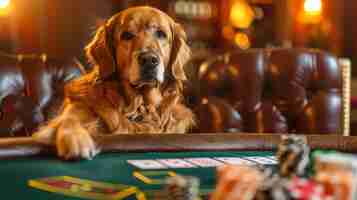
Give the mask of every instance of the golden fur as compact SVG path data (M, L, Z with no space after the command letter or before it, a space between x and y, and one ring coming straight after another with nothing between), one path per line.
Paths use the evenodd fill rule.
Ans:
M65 159L74 159L81 158L90 159L100 151L95 145L94 136L100 134L167 133L185 133L194 123L192 112L181 103L183 83L186 79L183 67L190 57L190 51L185 41L186 36L181 26L176 23L166 14L156 9L148 7L135 7L123 11L109 19L106 24L99 28L94 38L85 49L89 59L95 66L92 72L68 84L65 89L66 97L63 112L46 126L34 134L35 138L44 142L55 145L59 156ZM134 52L142 49L151 51L159 56L165 71L165 81L152 84L144 84L140 89L133 86L139 79L135 69L136 65L132 60ZM135 38L125 41L119 36L129 30L135 33ZM157 29L165 33L166 38L157 39Z

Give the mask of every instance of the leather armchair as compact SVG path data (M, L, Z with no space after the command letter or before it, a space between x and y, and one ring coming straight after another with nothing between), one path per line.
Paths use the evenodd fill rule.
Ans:
M284 133L307 134L343 134L343 111L342 90L343 86L342 71L337 59L331 54L317 50L305 49L254 49L245 51L230 52L207 61L200 66L198 74L200 82L200 94L201 102L195 109L198 116L198 129L194 131L205 132L228 132L232 130L250 133Z
M343 132L342 124L344 120L342 94L343 82L340 67L336 58L330 54L316 50L302 49L260 49L227 53L209 60L200 66L198 76L199 89L190 94L190 99L199 99L190 104L197 114L198 127L192 132L225 132L280 133L327 134L339 134ZM60 61L38 56L16 56L0 55L0 137L29 135L35 131L39 125L52 118L61 108L63 97L63 88L65 83L81 75L81 71L74 60Z
M63 99L63 90L64 84L72 79L81 75L81 71L78 67L74 60L66 61L61 61L49 59L45 56L25 55L20 55L14 56L0 53L0 137L30 135L39 125L52 117L52 115L60 110Z

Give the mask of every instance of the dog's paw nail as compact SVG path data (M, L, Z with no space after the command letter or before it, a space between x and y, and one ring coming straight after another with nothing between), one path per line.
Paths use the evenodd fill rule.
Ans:
M91 157L91 150L88 148L84 148L82 152L82 153L81 157L85 159L89 159L87 160L91 159L92 155Z
M93 151L90 151L89 154L89 156L91 159L95 156Z
M98 154L98 150L94 149L90 151L90 156L92 159Z
M94 156L95 156L101 152L101 150L97 148L96 148L94 152Z

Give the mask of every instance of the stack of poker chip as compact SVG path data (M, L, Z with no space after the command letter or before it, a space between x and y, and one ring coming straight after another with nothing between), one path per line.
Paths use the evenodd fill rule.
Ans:
M199 191L200 183L198 178L190 176L175 176L173 177L169 177L166 181L165 189L164 190L165 195L165 200L198 200L199 198Z
M258 192L254 199L255 200L328 200L324 187L320 184L313 180L304 178L296 177L291 178L279 178L274 181L274 184L270 184L269 187L265 187L259 188Z
M319 184L312 181L312 180L300 178L306 174L309 157L310 149L304 137L293 135L283 136L281 144L278 146L277 155L279 162L277 169L277 172L268 168L264 169L260 169L254 166L228 165L219 167L217 172L218 176L218 180L216 188L211 197L211 200L321 200L324 199L323 187ZM316 198L312 199L310 197Z
M306 174L307 168L309 161L309 157L310 149L306 142L306 138L302 136L294 135L287 135L289 136L282 135L282 141L278 147L277 153L277 157L279 161L278 169L279 171L279 175L283 177L303 176Z
M253 199L256 195L257 190L261 185L264 179L263 173L256 168L250 166L236 165L226 165L218 167L218 181L217 186L211 197L211 200L249 200Z
M321 154L315 157L315 170L316 174L313 178L318 182L324 186L327 195L329 195L332 199L343 200L353 200L357 199L357 158L351 155L338 153L334 153L330 154Z
M282 178L278 176L273 176L269 178L265 177L262 187L258 188L256 196L255 195L254 200L290 200L291 198L290 193L287 186L288 184L288 179Z
M310 149L304 137L292 135L282 137L282 141L277 150L277 156L279 163L276 169L268 168L257 168L256 166L230 165L220 166L217 171L218 176L217 185L212 195L210 200L357 200L357 157L347 154L338 153L334 152L314 154L313 158L313 162L309 163ZM315 174L308 173L307 165L312 164Z
M328 200L329 196L325 194L325 188L320 184L314 181L314 180L296 177L293 178L288 181L287 186L289 193L289 194L292 199L301 200Z

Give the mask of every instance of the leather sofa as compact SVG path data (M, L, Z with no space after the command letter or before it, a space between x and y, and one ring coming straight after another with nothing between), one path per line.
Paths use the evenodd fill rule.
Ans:
M65 83L76 77L80 76L82 72L78 66L75 60L61 61L47 58L46 55L36 56L38 55L10 55L2 53L0 55L0 137L19 136L30 135L39 125L52 117L51 115L60 109L63 99L63 88Z
M227 53L208 60L200 66L198 73L200 86L198 90L200 98L199 104L195 109L198 116L198 128L193 132L235 132L258 133L284 133L307 134L344 134L343 126L344 122L349 115L343 113L343 86L342 71L337 58L328 53L310 49L253 49L246 51L239 51Z
M341 134L343 130L343 84L340 67L336 58L328 53L315 50L303 49L254 49L252 50L231 52L209 59L200 66L195 76L196 82L192 84L188 94L190 100L189 104L196 113L198 125L192 132L203 133L227 132L266 133ZM0 54L0 137L30 135L43 123L50 119L60 109L63 99L63 88L65 83L81 75L82 72L74 60L60 61L46 58L45 56L23 55L13 56Z

